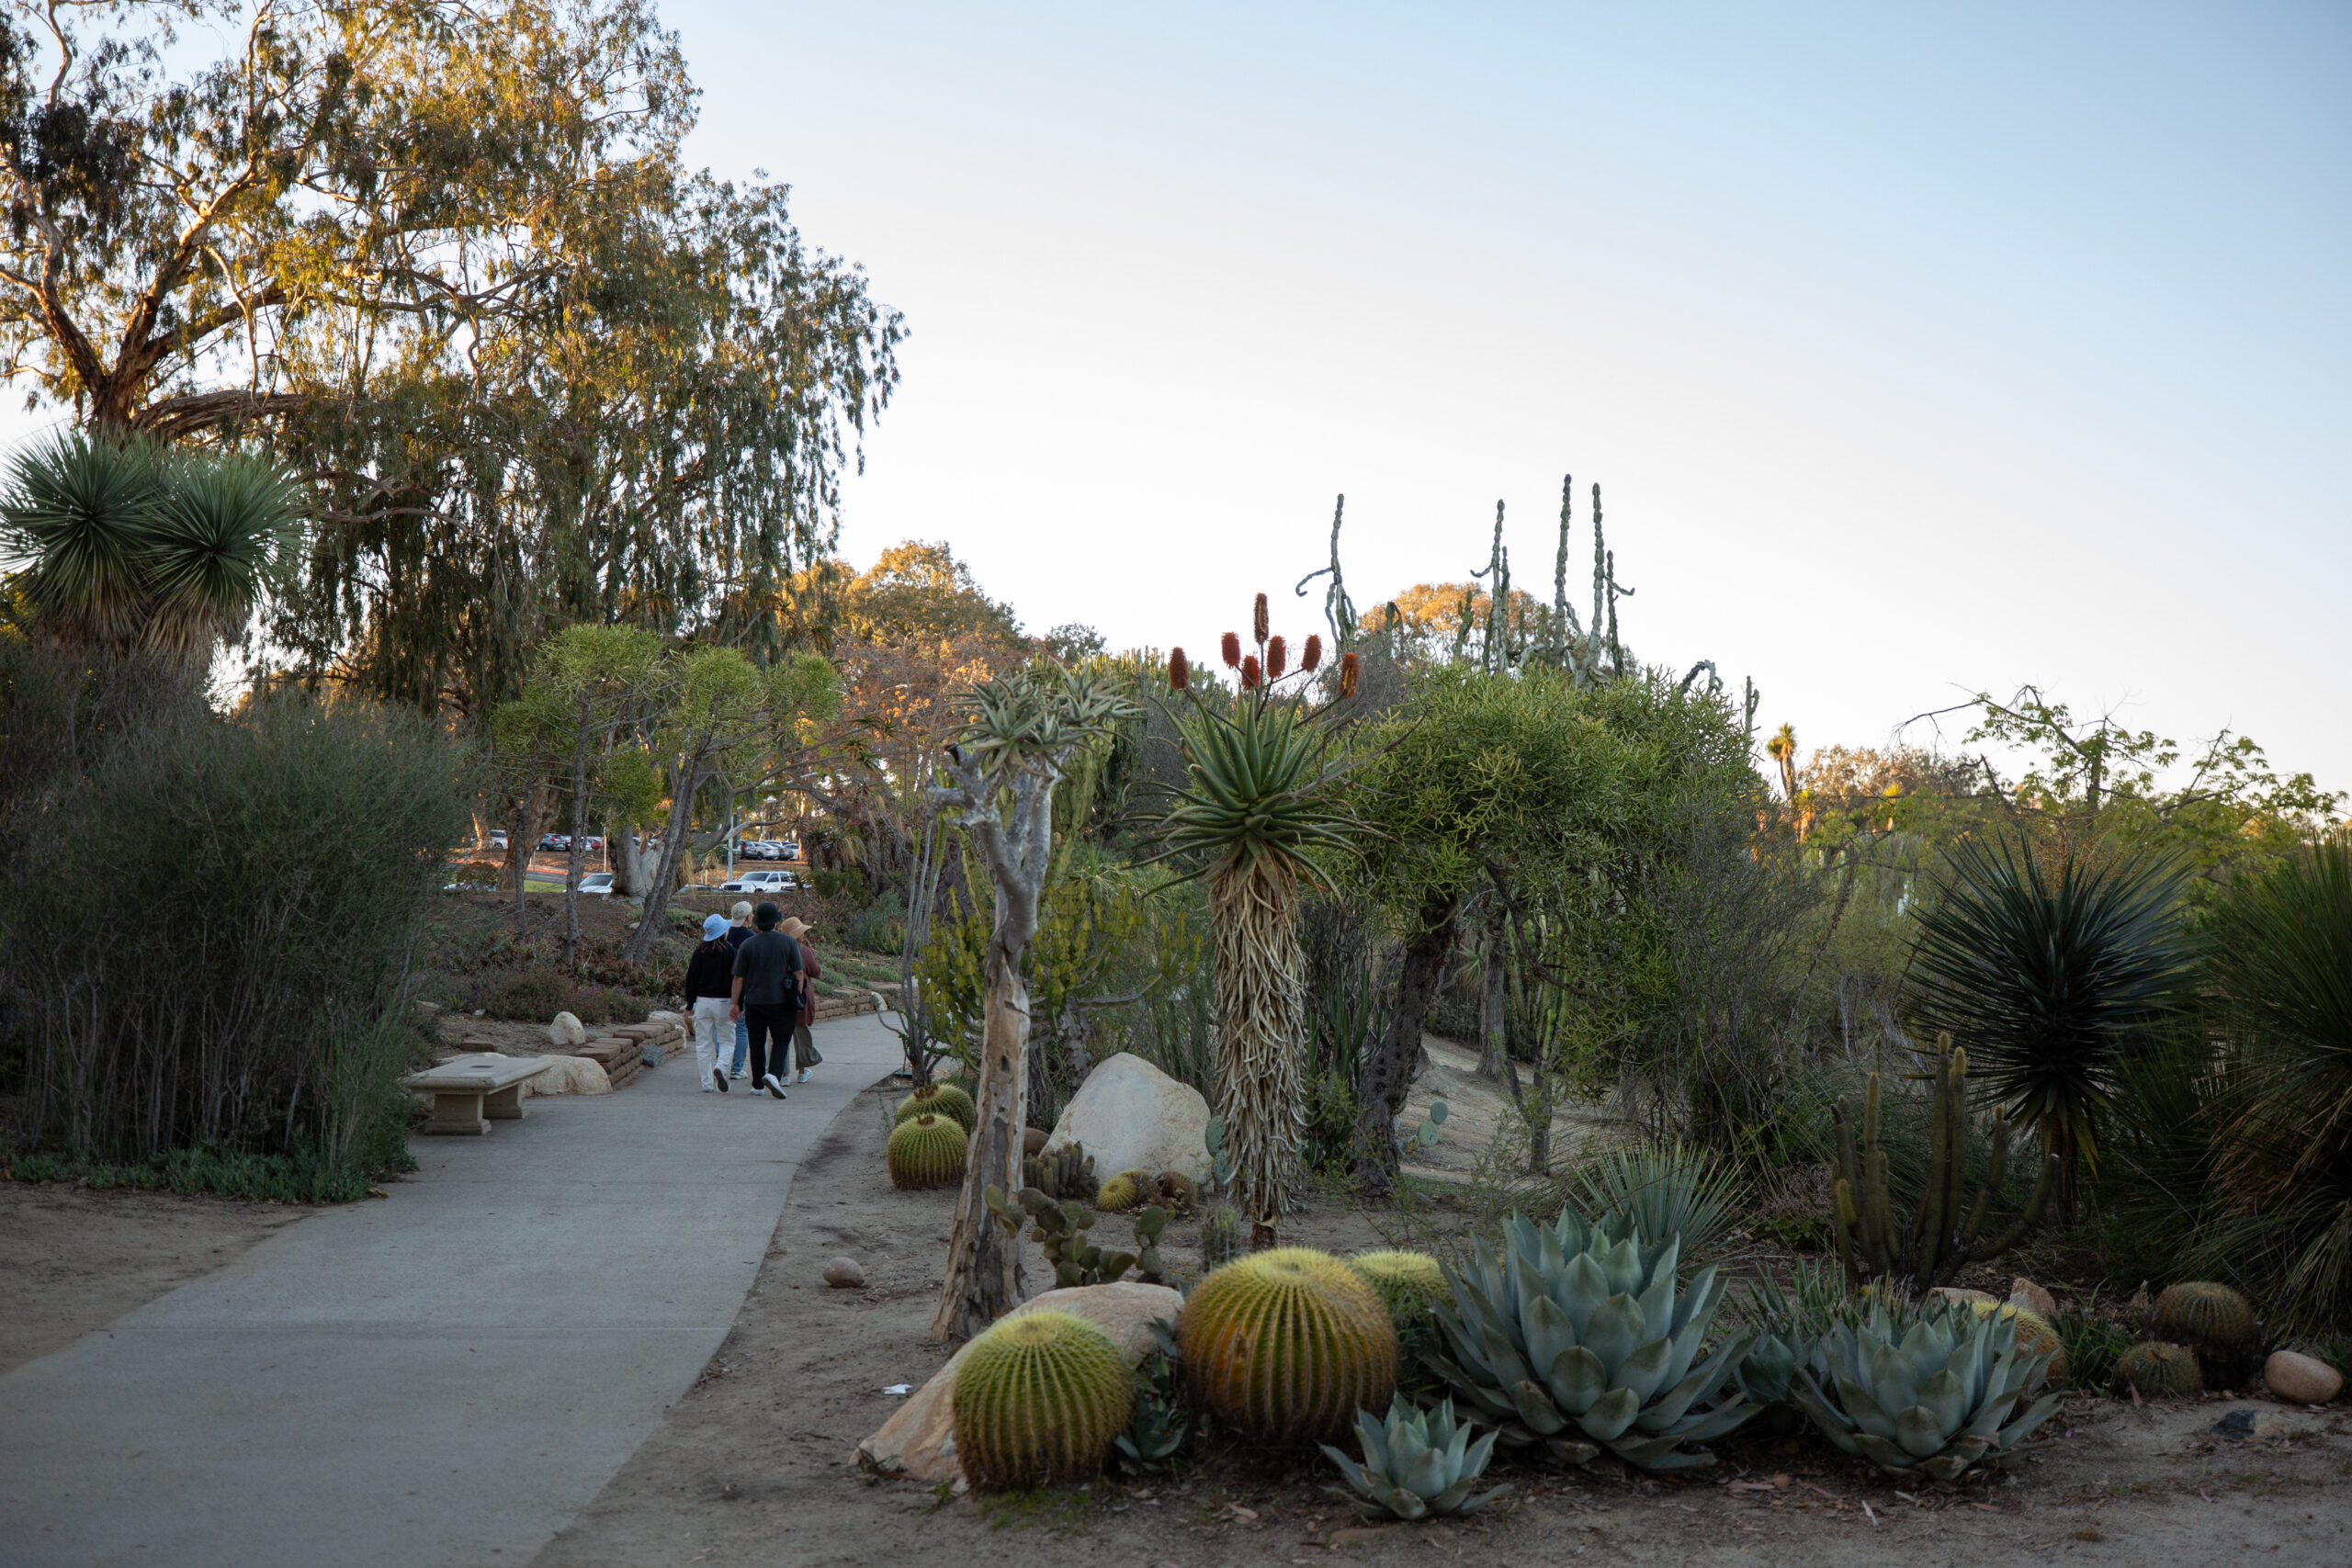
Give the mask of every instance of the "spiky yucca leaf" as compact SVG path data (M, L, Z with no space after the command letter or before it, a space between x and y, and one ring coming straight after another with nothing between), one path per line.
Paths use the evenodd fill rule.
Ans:
M2052 877L2022 840L1962 839L1947 852L1951 883L1943 897L1922 915L1911 965L1928 1030L1949 1032L1968 1053L1974 1082L1986 1100L2039 1126L2070 1174L2076 1156L2095 1171L2100 1128L2110 1109L2127 1047L2175 1011L2185 996L2191 968L2178 906L2186 868L2141 855L2101 863L2070 856Z

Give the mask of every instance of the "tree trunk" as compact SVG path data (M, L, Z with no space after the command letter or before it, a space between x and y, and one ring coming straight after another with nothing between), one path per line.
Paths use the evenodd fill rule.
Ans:
M1498 899L1489 920L1484 946L1480 1006L1481 1055L1477 1071L1480 1077L1494 1081L1501 1078L1507 1049L1506 939L1504 923L1506 913Z
M1385 1198L1391 1190L1400 1156L1395 1127L1408 1094L1420 1053L1421 1024L1453 950L1458 901L1437 899L1423 908L1421 928L1407 943L1397 982L1396 998L1382 1035L1363 1066L1354 1170L1360 1191L1369 1198Z
M651 942L665 921L668 901L677 883L677 868L685 851L693 795L712 774L697 765L690 765L685 771L672 770L672 807L665 829L662 852L652 885L645 893L639 927L624 953L624 962L633 966L645 962Z
M989 950L989 977L980 1075L974 1095L976 1117L949 1251L949 1271L932 1327L932 1337L967 1340L1021 1303L1026 1292L1019 1236L1008 1235L989 1211L983 1194L993 1184L1009 1194L1020 1190L1026 1113L1029 1004L1017 954L1008 954L1001 941L992 936Z
M573 963L580 939L578 901L585 852L583 844L587 817L587 792L586 780L591 710L589 699L582 697L573 770L571 823L568 856L565 894L566 931L561 957L567 967Z
M1306 1090L1303 1054L1306 1020L1301 955L1297 940L1295 880L1262 858L1251 866L1222 868L1212 882L1219 1044L1218 1113L1234 1165L1233 1190L1252 1224L1252 1248L1271 1247L1281 1214L1294 1207L1292 1190L1304 1135Z

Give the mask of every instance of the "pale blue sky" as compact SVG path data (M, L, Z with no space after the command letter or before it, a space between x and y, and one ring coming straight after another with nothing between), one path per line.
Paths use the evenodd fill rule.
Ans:
M1662 663L1708 657L1764 688L1760 723L1796 722L1803 744L1879 742L1909 714L2023 681L2183 738L2231 723L2332 786L2350 787L2346 515L2352 479L2352 9L2344 6L994 7L879 4L752 6L670 2L705 99L695 161L790 180L805 232L868 267L876 295L907 311L906 382L849 494L843 546L855 560L902 536L944 536L1034 627L1083 619L1121 643L1209 645L1248 603L1320 564L1333 492L1350 495L1346 558L1361 602L1482 564L1494 500L1509 500L1517 577L1548 582L1560 472L1603 482L1629 641Z

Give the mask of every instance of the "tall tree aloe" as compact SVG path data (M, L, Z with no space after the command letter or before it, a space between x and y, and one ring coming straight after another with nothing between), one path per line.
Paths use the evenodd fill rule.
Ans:
M1193 693L1182 649L1170 656L1170 685L1192 699L1177 728L1189 772L1166 817L1160 857L1182 857L1208 880L1215 942L1219 1043L1218 1103L1238 1198L1252 1219L1254 1247L1272 1246L1278 1218L1289 1206L1306 1122L1305 1045L1307 1020L1297 921L1301 885L1319 880L1316 856L1351 853L1360 829L1336 789L1349 764L1332 732L1346 699L1310 708L1308 681L1320 663L1320 638L1309 637L1298 670L1290 672L1284 639L1269 635L1267 600L1260 594L1253 612L1253 652L1244 653L1237 633L1223 637L1224 661L1239 673L1239 690L1228 703Z

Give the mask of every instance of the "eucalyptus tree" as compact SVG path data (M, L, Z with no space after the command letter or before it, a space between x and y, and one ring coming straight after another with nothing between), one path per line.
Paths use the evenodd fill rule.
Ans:
M96 426L269 441L308 482L311 544L269 627L302 668L376 694L482 719L522 684L533 647L551 628L584 619L709 632L772 659L775 618L753 612L830 540L841 474L895 384L899 318L868 299L863 274L804 243L776 184L733 186L685 169L678 156L695 97L675 37L662 30L650 0L114 0L57 7L17 1L0 32L0 366Z
M951 812L984 861L994 893L994 917L986 949L986 998L973 1134L954 1228L947 1272L932 1327L934 1337L968 1338L1019 1303L1025 1292L1020 1247L993 1222L985 1196L990 1185L1010 1192L1020 1190L1027 1093L1030 1000L1023 976L1023 958L1038 925L1040 895L1053 860L1053 795L1071 755L1132 712L1132 705L1087 674L1022 670L987 681L967 694L961 736L944 749L933 794L934 807Z
M583 624L568 627L554 638L548 658L547 682L564 703L571 732L571 819L565 890L564 962L572 962L580 936L578 903L589 823L592 767L612 753L625 728L652 696L662 651L660 638L639 628Z

